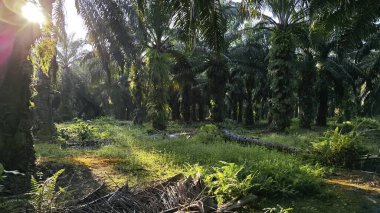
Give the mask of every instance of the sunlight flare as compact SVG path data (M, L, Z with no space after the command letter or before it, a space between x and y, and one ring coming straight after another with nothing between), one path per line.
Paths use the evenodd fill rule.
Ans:
M31 22L42 24L44 23L46 19L41 8L37 5L33 3L29 2L22 7L22 14L24 18Z

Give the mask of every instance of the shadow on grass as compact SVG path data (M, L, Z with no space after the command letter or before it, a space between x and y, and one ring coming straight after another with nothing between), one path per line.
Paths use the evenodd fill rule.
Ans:
M81 164L66 162L60 162L48 161L40 163L37 167L37 180L45 180L53 175L61 169L65 169L65 170L58 179L57 183L57 187L61 187L65 189L65 192L63 196L66 201L70 206L70 203L75 202L79 199L83 198L102 185L102 181L92 173L91 169L85 165ZM107 190L102 193L106 194Z

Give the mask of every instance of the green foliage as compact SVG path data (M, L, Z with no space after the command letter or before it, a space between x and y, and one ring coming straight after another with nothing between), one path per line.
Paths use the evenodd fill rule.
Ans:
M293 210L293 208L283 208L282 206L278 205L276 206L278 207L266 208L263 209L264 213L291 213Z
M346 121L342 122L343 123L337 125L337 128L339 128L340 132L344 134L348 133L354 130L355 128L355 124L353 122L349 121Z
M295 104L294 91L295 82L294 78L295 74L294 65L294 43L290 32L281 30L275 30L271 39L271 43L272 47L269 53L269 69L271 97L271 103L272 127L273 129L282 131L290 126L293 115L293 108Z
M341 131L348 132L355 131L359 133L360 135L364 134L364 135L368 133L368 132L380 130L380 123L377 119L371 118L362 117L359 117L355 118L350 121L346 121L341 124L336 125L341 128Z
M21 199L6 199L0 198L0 212L25 212L26 209L30 209L30 207L28 201L28 200L20 198Z
M150 78L151 83L149 95L149 117L151 118L153 127L158 130L165 130L167 126L169 109L168 102L169 73L169 65L168 56L156 50L149 51L148 66L151 80Z
M336 125L340 130L343 133L348 133L354 131L358 133L360 135L366 135L368 132L380 130L380 122L377 120L372 118L358 117L359 118L355 118L350 121L345 121Z
M216 198L218 205L222 205L222 204L232 200L240 198L244 196L248 193L252 186L254 175L250 174L244 177L241 175L241 171L244 169L244 165L239 165L232 163L221 162L223 166L217 167L213 167L210 171L201 166L197 165L189 168L189 171L192 176L196 176L199 175L204 181L208 189L208 193Z
M209 67L207 70L207 75L209 87L209 91L211 96L210 102L211 108L211 115L212 119L216 122L221 122L224 120L225 106L224 101L225 95L226 83L228 79L228 67L226 61L222 59L221 54L209 59Z
M326 167L323 167L317 163L318 164L311 166L313 165L307 164L305 165L300 167L300 170L315 177L327 177L325 176L331 173L331 169L327 169Z
M57 207L59 207L57 200L65 191L62 187L58 187L59 191L56 191L56 184L59 177L64 171L64 169L61 169L52 176L44 181L43 183L38 183L38 182L33 176L31 180L32 190L32 192L31 190L32 196L31 203L37 213L46 213L57 212Z
M56 47L57 43L57 39L51 36L52 32L51 28L50 30L51 25L47 25L43 27L43 35L36 43L33 47L34 52L35 53L31 55L31 60L34 67L36 71L39 70L41 71L48 76L53 77L51 78L55 77L50 75L56 75L56 73L51 73L51 68L52 62L57 54L57 50Z
M362 117L360 117L355 119L354 118L354 122L358 124L359 127L357 128L366 130L375 129L380 129L380 121L378 119Z
M326 163L331 165L335 165L347 167L351 167L356 159L364 153L365 151L360 139L354 131L349 134L342 134L338 127L333 131L327 131L324 137L323 137L317 142L312 143L312 147L315 154L317 158Z
M320 189L320 178L326 175L329 171L319 165L289 165L285 163L274 160L275 161L262 161L257 164L250 165L249 167L232 163L221 162L224 165L211 168L197 164L193 166L187 166L186 170L186 174L193 177L200 176L208 188L210 194L215 196L219 204L241 197L250 192L266 197L289 196L293 196L303 194L318 193Z
M380 148L380 144L376 143L380 135L380 122L376 119L372 118L359 117L355 118L350 121L345 121L341 124L337 124L335 125L339 128L341 133L346 134L351 134L355 133L360 140L362 140L363 144L368 150L368 152L374 154L379 152Z
M84 156L101 157L118 160L115 164L115 168L125 173L130 184L140 186L149 183L158 178L162 179L169 178L181 172L190 170L183 165L190 164L198 164L197 170L191 171L192 175L217 173L212 167L221 168L220 161L230 162L236 165L244 165L245 169L241 170L237 176L239 181L243 180L248 174L255 174L248 193L252 193L262 198L274 199L279 198L315 195L321 192L322 181L321 177L325 177L329 171L324 167L306 163L301 157L268 150L255 146L242 146L234 142L225 141L222 137L213 135L218 134L217 126L210 124L202 126L197 129L196 134L189 138L181 137L166 139L159 137L150 138L146 131L151 126L135 126L129 122L116 120L108 118L100 118L90 123L98 128L102 128L110 132L111 138L116 142L112 145L103 147L98 150L61 150L55 144L35 144L38 155L44 158L54 158L63 160L68 156ZM269 141L273 140L294 145L308 144L306 138L317 137L317 133L305 130L299 135L281 135L273 136ZM169 131L193 131L195 126L181 125L170 122ZM76 124L65 123L58 126L69 127ZM262 139L268 135L260 135ZM295 144L291 144L295 140L299 141ZM253 130L244 130L250 133ZM145 168L141 171L137 169Z
M212 142L216 140L222 140L222 137L219 130L217 126L213 124L204 124L206 125L202 125L199 129L198 127L197 133L194 137L195 140L198 140L204 143L208 143Z
M104 139L109 137L110 136L109 132L105 131L102 131L98 128L92 125L91 125L87 122L79 120L77 120L74 124L69 127L59 128L58 133L61 138L65 140L82 141L91 140Z
M315 63L313 57L310 53L306 53L302 62L300 72L301 76L301 80L299 84L299 107L300 127L310 129L313 122L315 118L316 110L316 89L315 91L316 85L315 86L316 78L316 74Z
M145 74L143 70L139 70L136 64L132 64L130 70L129 75L130 87L129 89L131 93L133 102L136 107L133 114L133 123L141 125L145 119L145 109L144 104L146 101L146 92L143 85L147 82L143 81L146 79L144 75Z
M256 178L256 181L261 184L255 189L259 195L263 195L271 197L292 197L303 194L304 195L308 195L318 193L320 192L321 176L319 176L326 173L322 170L319 165L309 165L299 164L292 162L284 162L277 159L271 160L273 161L265 160L261 161L252 167L250 170L255 169L259 172ZM315 170L320 170L320 172L315 172Z

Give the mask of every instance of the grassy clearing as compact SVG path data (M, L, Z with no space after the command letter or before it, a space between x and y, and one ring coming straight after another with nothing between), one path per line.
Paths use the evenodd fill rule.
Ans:
M150 131L151 126L135 126L125 121L118 121L108 118L103 118L89 122L100 131L108 131L114 143L97 150L75 150L71 149L63 150L56 144L35 144L36 150L39 161L63 161L84 165L90 168L95 175L104 179L109 186L122 184L126 181L133 186L143 186L153 181L163 180L186 170L186 165L198 164L205 167L219 166L221 161L236 163L245 167L244 174L255 174L254 183L261 186L254 192L264 198L259 205L264 207L273 206L278 203L285 207L295 207L295 212L317 212L322 209L326 212L361 212L363 202L349 196L340 188L326 187L322 178L329 174L329 169L307 161L299 156L281 153L254 146L241 146L235 143L225 141L219 136L211 131L198 130L197 134L190 138L184 137L165 139L161 135ZM311 139L322 135L322 130L312 131L291 129L288 134L265 133L261 130L249 130L239 127L233 129L236 133L259 137L265 140L274 141L302 147L308 147ZM192 126L186 126L179 124L171 123L168 132L191 131L205 124L199 124ZM58 124L58 128L69 127L72 123ZM335 205L337 200L348 205ZM332 203L331 205L321 208L324 203Z
M380 117L375 118L356 118L343 124L337 124L335 119L329 119L327 127L313 126L311 130L299 128L299 119L293 119L291 126L285 133L274 133L266 131L267 126L266 121L260 121L255 128L248 129L232 121L223 123L225 124L222 125L238 134L239 134L254 138L259 138L264 141L269 141L299 147L305 149L309 149L311 145L311 142L315 142L318 138L323 137L325 132L328 130L334 130L337 126L341 131L346 131L354 129L361 135L360 139L362 140L363 144L371 154L376 154L380 153L380 145L379 141L380 137Z

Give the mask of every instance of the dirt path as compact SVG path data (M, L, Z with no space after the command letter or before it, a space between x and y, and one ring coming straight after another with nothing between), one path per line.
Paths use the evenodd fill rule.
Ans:
M361 171L341 171L337 171L337 173L325 180L327 183L332 185L339 186L344 190L353 192L356 195L362 197L366 201L366 205L368 205L368 213L380 213L380 176L379 174Z

